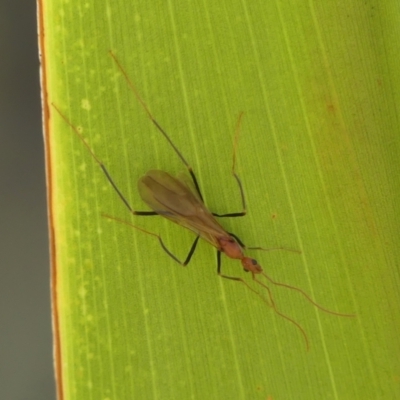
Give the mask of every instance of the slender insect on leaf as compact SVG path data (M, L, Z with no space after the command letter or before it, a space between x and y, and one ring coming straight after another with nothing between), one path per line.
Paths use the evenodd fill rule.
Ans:
M246 203L242 184L235 170L236 160L236 151L243 112L239 116L236 128L233 153L232 174L237 183L242 203L242 211L224 214L211 213L204 204L202 194L196 177L191 167L165 131L156 120L134 86L120 63L114 54L109 53L137 99L152 122L169 143L177 155L185 165L191 177L191 182L185 177L176 178L163 171L157 170L151 170L139 179L138 186L139 195L152 211L137 211L133 209L126 198L119 189L105 166L93 151L79 131L68 119L54 103L53 107L72 129L87 149L95 161L103 171L107 179L132 215L149 216L159 215L195 233L196 237L184 261L179 260L166 246L160 236L123 220L104 214L103 216L125 224L153 236L157 237L164 251L179 264L186 266L190 261L200 238L201 238L217 249L217 272L220 277L239 282L256 294L265 302L274 309L277 314L296 326L303 335L307 349L309 349L309 340L303 328L295 321L279 311L273 298L270 288L258 276L264 277L267 282L297 291L316 307L328 313L345 317L353 317L354 315L338 313L326 309L318 304L305 293L302 289L285 284L277 282L267 275L255 259L244 255L244 249L271 251L276 250L286 250L299 253L301 252L296 250L281 248L246 247L242 241L234 234L226 231L217 220L216 217L241 217L246 215ZM224 253L227 257L240 260L244 271L250 272L253 281L266 291L268 298L267 300L244 279L236 276L229 276L222 273L221 266L221 253Z

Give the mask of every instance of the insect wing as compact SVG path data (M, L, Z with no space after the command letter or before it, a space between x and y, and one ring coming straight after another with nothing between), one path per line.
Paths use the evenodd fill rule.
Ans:
M183 171L181 171L181 172L177 174L176 179L180 182L185 186L186 186L189 191L197 198L200 203L204 206L204 204L193 182L192 178L188 176L188 174Z
M184 182L173 177L165 172L157 170L151 170L139 180L138 185L139 194L145 203L152 209L160 215L196 233L215 247L219 247L217 237L226 236L226 233L201 201Z

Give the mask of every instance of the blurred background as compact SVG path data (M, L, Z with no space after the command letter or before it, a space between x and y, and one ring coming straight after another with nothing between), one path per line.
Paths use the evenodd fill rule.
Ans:
M42 135L36 11L35 1L0 0L0 47L1 51L0 72L0 400L52 400L56 398L53 371L50 298L50 273L48 243L43 135Z

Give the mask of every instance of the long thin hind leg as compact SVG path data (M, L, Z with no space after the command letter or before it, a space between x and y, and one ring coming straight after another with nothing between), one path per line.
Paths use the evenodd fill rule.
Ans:
M184 261L182 261L170 251L164 243L160 235L154 233L146 230L131 223L122 219L105 214L102 214L103 217L122 223L135 229L157 238L161 246L166 253L174 260L179 264L183 266L188 265L194 253L198 243L200 236L196 236L196 237L189 251L189 252Z
M172 141L167 133L161 126L157 121L150 111L147 105L141 97L138 91L130 79L128 75L117 58L111 50L110 54L118 68L121 72L133 93L148 116L149 118L159 131L165 138L186 167L188 171L191 176L196 189L202 201L203 201L203 197L197 180L192 168Z
M178 149L162 126L158 122L150 111L150 109L142 98L118 59L111 50L110 54L118 68L121 72L133 93L151 121L165 138L178 156L186 167L191 177L201 200L204 201L195 173L190 165ZM243 111L239 116L236 128L233 155L232 174L235 178L239 187L243 211L239 212L224 214L219 214L213 213L214 216L221 217L238 217L246 215L246 206L243 188L240 180L235 171L236 161L236 151L240 128L241 121L243 116Z
M100 167L107 179L118 195L119 197L131 213L135 215L146 216L151 216L158 215L155 211L135 211L131 206L126 198L122 193L114 181L107 169L103 163L96 155L82 135L79 131L68 119L53 102L52 104L53 107L62 118L71 128L76 135L87 149L90 154L95 161Z

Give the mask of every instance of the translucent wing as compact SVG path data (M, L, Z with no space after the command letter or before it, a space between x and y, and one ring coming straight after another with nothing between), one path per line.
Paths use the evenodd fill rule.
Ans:
M193 193L192 189L188 186L183 181L173 177L164 171L156 170L151 170L139 180L138 185L139 194L145 203L153 210L160 215L194 232L214 246L219 248L217 237L225 237L228 235L215 219L202 202L197 194Z
M180 181L183 185L187 187L190 192L198 199L201 204L204 204L194 184L192 178L184 171L180 171L175 178L176 180Z

